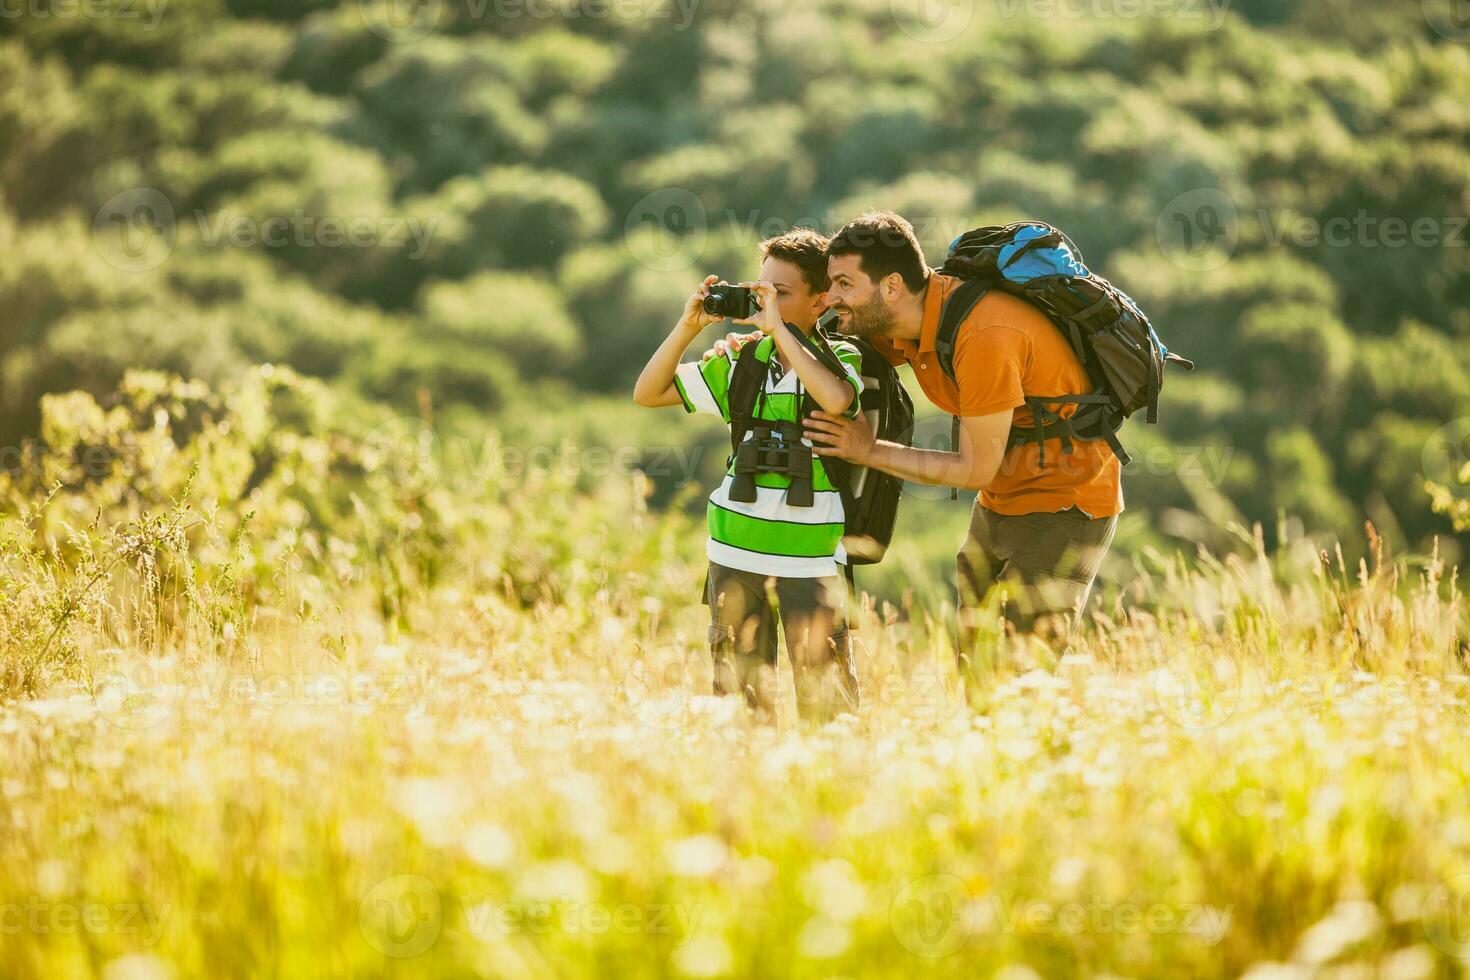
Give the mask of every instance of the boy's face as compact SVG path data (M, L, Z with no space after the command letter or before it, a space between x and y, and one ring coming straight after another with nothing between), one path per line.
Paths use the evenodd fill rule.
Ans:
M814 292L810 289L797 266L789 262L772 257L767 257L760 268L759 279L773 283L778 296L778 310L783 320L802 330L812 327L825 309L826 304L825 293Z

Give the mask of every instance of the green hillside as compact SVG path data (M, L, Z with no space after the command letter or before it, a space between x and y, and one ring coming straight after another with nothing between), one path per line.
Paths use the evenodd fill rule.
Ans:
M706 447L695 473L656 474L666 503L687 476L706 486L716 471L719 431L635 410L626 397L639 367L702 274L748 275L762 235L802 223L830 231L865 206L890 206L912 219L935 265L955 232L985 221L1037 216L1066 228L1096 267L1135 294L1169 344L1202 366L1168 381L1160 426L1131 425L1122 551L1168 542L1217 544L1227 518L1275 524L1280 513L1359 545L1365 518L1396 548L1424 548L1452 525L1433 511L1424 479L1455 483L1470 389L1470 32L1414 3L1372 10L1338 0L1097 2L818 2L486 0L399 5L268 0L36 5L0 21L0 241L1 443L37 434L40 393L74 388L110 392L127 366L160 368L215 384L263 361L282 365L451 429L496 427L517 444Z

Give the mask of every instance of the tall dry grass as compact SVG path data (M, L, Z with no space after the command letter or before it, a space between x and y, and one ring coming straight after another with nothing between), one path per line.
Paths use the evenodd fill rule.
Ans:
M415 425L370 418L298 377L261 371L226 393L138 374L105 406L78 394L47 403L47 442L0 489L0 690L0 977L499 976L1457 977L1470 950L1470 837L1464 605L1454 573L1434 556L1348 563L1306 538L1267 544L1253 528L1230 555L1138 556L1134 576L1068 650L990 635L983 676L957 675L943 594L920 595L910 610L867 602L858 613L862 709L818 729L797 722L788 685L776 725L756 724L738 703L708 696L698 526L647 510L636 475L588 486L556 472L452 472Z

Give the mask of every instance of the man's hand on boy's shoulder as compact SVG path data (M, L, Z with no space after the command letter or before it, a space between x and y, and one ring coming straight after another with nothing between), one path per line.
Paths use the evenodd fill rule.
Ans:
M701 362L705 362L716 356L725 356L727 351L733 356L737 356L742 346L748 342L758 342L764 335L759 331L754 331L746 334L729 333L724 339L716 341L711 349L707 350L701 357Z

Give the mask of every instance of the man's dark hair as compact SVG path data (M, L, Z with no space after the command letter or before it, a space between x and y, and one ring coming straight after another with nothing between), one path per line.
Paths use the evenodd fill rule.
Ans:
M827 256L858 255L862 271L875 282L897 272L911 292L923 290L928 277L928 270L923 253L911 223L892 211L880 210L868 212L848 222L833 237L828 246Z
M760 244L762 258L774 258L791 263L799 269L805 282L813 293L825 292L829 285L827 270L827 253L828 239L817 231L807 228L794 228L787 233L767 239Z

